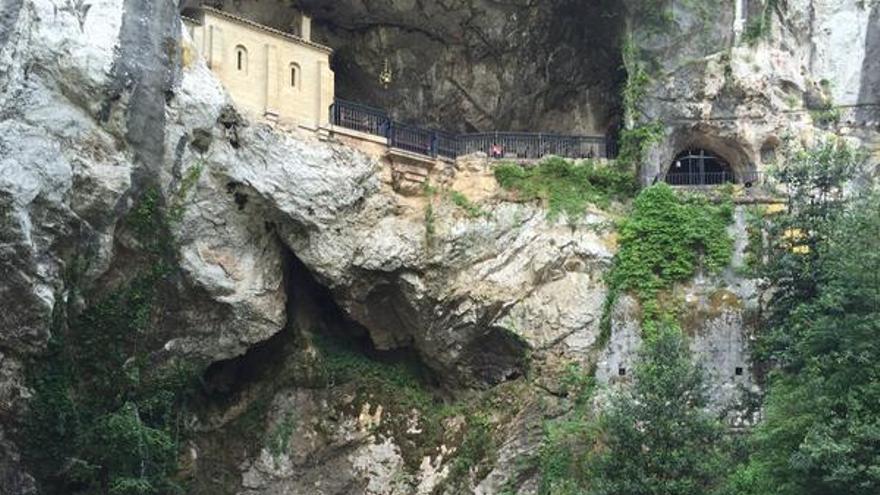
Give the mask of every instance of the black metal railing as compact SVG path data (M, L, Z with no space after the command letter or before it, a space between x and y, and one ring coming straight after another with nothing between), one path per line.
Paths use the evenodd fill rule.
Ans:
M459 156L475 153L483 153L498 157L529 159L538 159L548 155L553 155L571 158L593 158L608 157L605 137L591 136L568 136L555 134L537 133L503 132L493 132L491 133L468 134L458 135L458 152Z
M391 119L384 110L353 102L337 99L331 107L331 120L332 124L365 133L387 137L391 126Z
M454 134L412 126L393 121L387 113L380 109L344 100L337 99L331 107L330 116L332 125L387 138L390 147L428 156L452 159L474 153L482 153L497 158L539 159L549 155L554 155L569 158L614 158L614 143L604 136L571 136L543 133L501 132L462 134Z
M658 176L655 180L655 182L663 181L670 185L677 186L705 186L722 185L728 183L739 183L749 187L763 183L763 175L761 172L751 171L735 174L729 171L722 171L720 172L708 172L700 173L696 172L680 173L673 172Z
M435 132L417 127L400 124L395 122L392 126L389 135L389 146L414 153L430 156L436 156L435 149Z
M459 143L458 136L453 134L437 131L435 134L436 138L434 152L435 150L435 156L439 156L444 158L453 159L458 158L458 149Z

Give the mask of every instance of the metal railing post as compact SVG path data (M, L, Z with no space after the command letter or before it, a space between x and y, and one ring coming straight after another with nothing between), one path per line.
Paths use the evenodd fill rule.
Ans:
M396 128L395 130L394 122L388 119L387 128L388 128L386 138L388 148L393 147L395 136Z

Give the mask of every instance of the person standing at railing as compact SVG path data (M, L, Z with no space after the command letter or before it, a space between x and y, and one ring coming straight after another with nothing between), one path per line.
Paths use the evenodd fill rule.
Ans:
M493 158L502 158L503 156L503 151L502 147L498 144L494 142L491 148L490 155Z

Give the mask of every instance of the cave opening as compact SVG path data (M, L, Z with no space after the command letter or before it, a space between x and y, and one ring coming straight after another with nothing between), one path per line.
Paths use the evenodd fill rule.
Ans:
M677 186L692 186L719 185L727 183L734 183L736 179L732 168L727 161L712 151L704 148L689 148L679 153L673 161L664 177L666 183Z
M211 364L202 376L203 389L208 400L223 403L234 401L245 390L257 384L271 382L277 387L315 386L297 361L312 347L317 346L324 352L338 352L361 356L378 363L403 366L412 371L427 388L439 388L440 381L424 363L416 351L410 347L382 351L375 347L366 328L350 318L334 299L330 290L320 283L301 260L289 250L284 255L284 280L287 296L287 325L269 339L254 345L243 355Z
M336 303L330 290L319 282L302 261L288 250L284 257L284 280L287 299L287 325L268 340L251 346L243 355L212 363L202 375L200 388L191 408L201 427L194 441L199 447L198 468L193 471L192 490L195 495L225 493L242 481L236 476L243 462L264 446L273 433L271 419L274 411L290 396L322 397L347 414L357 417L362 404L380 401L389 409L402 398L392 396L398 388L417 387L427 403L444 404L448 398L435 373L426 366L416 351L408 347L386 352L375 348L366 329L351 319ZM312 413L294 408L285 412L298 420ZM387 380L384 388L369 388L371 380ZM401 397L413 392L400 390ZM328 374L328 370L339 372L343 374ZM401 416L405 415L402 409L395 412Z

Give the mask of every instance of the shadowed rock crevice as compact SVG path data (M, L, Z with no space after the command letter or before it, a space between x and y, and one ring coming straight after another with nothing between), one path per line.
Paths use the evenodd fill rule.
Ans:
M203 377L206 392L210 395L228 396L250 385L262 382L272 382L297 367L297 363L290 361L297 359L297 355L316 342L320 345L326 340L356 351L370 359L386 362L408 361L423 369L426 381L436 382L414 351L406 346L390 350L378 350L370 338L368 330L348 317L333 299L331 292L317 282L306 266L291 252L287 251L284 256L285 285L288 298L287 310L288 320L285 328L269 339L253 346L242 356L216 362L207 369ZM307 377L295 375L289 385L303 385L300 380Z
M143 2L139 0L125 0L124 11L117 57L114 64L112 85L102 111L102 120L106 121L115 107L127 96L126 121L126 137L141 168L135 171L134 184L153 184L164 159L165 149L165 108L167 100L173 96L173 87L179 75L179 54L180 20L175 2Z
M857 104L865 106L859 108L856 119L861 122L868 121L876 121L880 115L880 3L874 3L870 13L870 17L867 27L867 32L865 46L865 57L862 64L860 87Z

